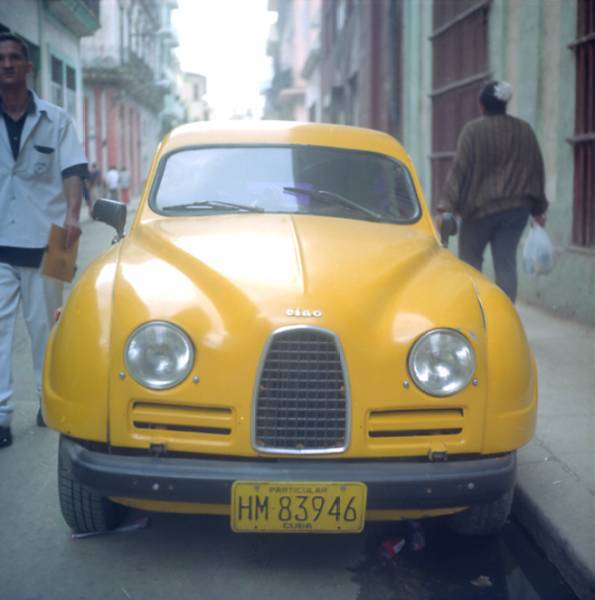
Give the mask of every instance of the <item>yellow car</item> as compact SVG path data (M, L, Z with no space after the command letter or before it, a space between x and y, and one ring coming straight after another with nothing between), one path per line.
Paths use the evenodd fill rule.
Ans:
M125 205L106 200L97 201L93 216L117 228L116 243L83 272L53 330L46 353L42 410L48 425L61 433L59 456L59 499L66 523L77 532L104 531L119 525L128 506L146 510L229 515L231 529L238 532L359 532L367 521L444 516L457 532L481 534L497 532L508 516L515 482L516 450L529 441L534 431L537 396L535 362L516 311L503 292L475 270L459 261L443 246L456 221L447 217L440 232L435 229L411 160L396 140L385 134L352 126L268 122L188 125L175 129L158 147L134 222L124 237Z

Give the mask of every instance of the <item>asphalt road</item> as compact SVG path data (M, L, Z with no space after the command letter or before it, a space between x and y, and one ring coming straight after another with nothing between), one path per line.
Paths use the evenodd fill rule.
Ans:
M28 340L20 320L16 337L14 369L16 412L13 428L15 439L12 447L0 450L0 600L82 600L241 599L272 598L343 600L572 600L574 596L518 525L512 522L498 538L475 539L458 537L447 531L439 521L424 522L425 549L413 551L405 524L372 524L360 535L337 536L232 534L227 518L153 514L131 512L126 524L145 526L131 531L75 540L62 520L57 497L56 464L58 433L35 427L36 400L33 389ZM112 230L98 223L86 223L78 262L82 270L93 256L109 246ZM394 558L388 561L378 554L382 541L401 536L408 542Z

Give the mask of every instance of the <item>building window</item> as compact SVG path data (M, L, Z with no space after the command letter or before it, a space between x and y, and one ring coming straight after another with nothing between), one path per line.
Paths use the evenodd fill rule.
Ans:
M71 117L76 118L77 113L76 98L77 83L76 70L59 59L51 55L51 78L50 89L51 101L55 104L65 109Z
M76 71L72 67L66 66L66 99L65 108L71 117L76 118Z
M329 53L331 50L336 37L335 24L334 4L328 2L323 4L323 9L324 13L323 18L323 45L325 52Z
M346 20L347 12L346 0L337 0L335 7L335 31L340 32L343 28Z
M58 106L64 107L63 75L63 62L53 56L51 58L51 101Z
M345 124L345 95L342 87L337 86L332 88L331 99L331 122L338 124Z
M595 52L595 0L578 0L577 38L571 46L576 52L576 91L575 132L571 142L574 148L574 196L572 240L575 245L586 247L595 247L595 109L595 79L593 75Z
M432 104L432 121L431 186L433 204L442 189L455 156L458 137L465 123L480 115L477 100L481 88L490 77L488 65L488 19L490 4L483 0L468 0L452 2L433 2L433 31L431 36L433 57Z
M194 101L198 101L200 98L200 91L199 86L196 82L194 85L193 83L193 99Z
M357 73L349 79L348 86L348 94L347 117L347 123L351 125L358 125L359 115L359 106L358 83Z

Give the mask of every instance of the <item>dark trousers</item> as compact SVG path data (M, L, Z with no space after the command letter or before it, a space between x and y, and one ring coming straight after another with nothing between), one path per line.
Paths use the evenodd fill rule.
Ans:
M491 246L495 275L497 284L510 298L514 303L517 293L517 250L523 230L527 224L530 210L526 208L515 208L475 220L462 220L459 236L459 258L474 267L481 271L483 262L483 255L488 242Z

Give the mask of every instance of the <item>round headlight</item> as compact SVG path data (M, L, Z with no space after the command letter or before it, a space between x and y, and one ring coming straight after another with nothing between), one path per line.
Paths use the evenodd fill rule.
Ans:
M153 321L145 324L136 329L130 336L127 342L125 350L125 364L130 374L139 384L152 389L164 389L172 387L178 384L186 378L193 366L194 360L194 348L188 336L178 327L170 323L159 321Z
M448 396L456 393L467 386L475 371L475 356L472 346L462 334L450 329L438 329L426 333L416 341L409 355L408 366L410 374L416 385L423 391L434 396Z

